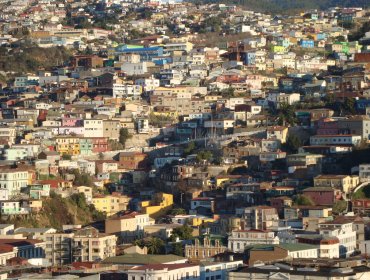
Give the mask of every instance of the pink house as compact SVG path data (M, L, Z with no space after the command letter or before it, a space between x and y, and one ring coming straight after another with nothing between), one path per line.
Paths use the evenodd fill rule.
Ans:
M317 135L335 135L339 134L339 130L337 121L334 120L329 118L326 118L318 121Z
M330 187L311 187L303 190L303 194L311 199L315 204L315 205L326 206L332 206L334 203L342 198L342 194L341 191Z
M79 118L63 118L62 121L62 126L65 127L79 127L83 126L83 120Z
M72 135L70 134L79 135L83 135L85 131L85 128L83 127L63 126L65 127L59 127L58 130L58 135Z

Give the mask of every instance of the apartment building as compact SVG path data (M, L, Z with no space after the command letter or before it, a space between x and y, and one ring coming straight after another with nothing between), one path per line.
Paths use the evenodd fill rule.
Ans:
M185 245L185 257L193 261L198 261L204 259L211 258L218 254L224 253L228 249L226 246L222 245L221 241L217 239L213 240L208 237L204 237L202 244L199 239L195 239L193 244L189 245L189 244Z
M46 243L45 254L45 258L49 261L51 265L63 265L71 263L72 259L72 247L73 233L46 233L43 237L43 239Z
M108 217L117 213L121 211L125 211L126 210L129 203L129 197L116 193L111 194L113 195L104 195L94 196L92 199L92 203L97 210L105 213Z
M128 280L149 279L154 279L158 280L165 279L177 279L200 280L200 270L199 265L193 264L151 264L147 265L139 266L132 268L127 271L128 276Z
M337 189L339 189L345 193L348 193L353 189L359 184L359 176L341 175L319 175L314 178L314 186L317 187L329 187Z
M150 225L154 225L154 220L150 218L148 214L141 214L137 212L124 212L126 213L116 215L108 218L105 221L105 233L110 234L116 234L120 236L124 242L131 242L137 239L144 237L144 226Z
M72 242L72 258L74 262L89 261L93 261L102 260L108 257L112 257L116 255L116 247L117 239L116 235L102 234L96 229L91 227L80 229L75 231Z
M0 170L0 188L2 189L6 189L8 190L8 194L10 197L19 194L19 193L21 189L26 187L30 183L29 178L29 173L27 170L11 169L6 169L4 170Z
M228 249L234 252L238 252L243 253L245 249L248 245L261 244L279 244L279 237L275 236L274 232L267 231L261 230L233 230L230 235L228 239Z
M242 217L245 221L245 224L244 229L249 229L266 230L270 228L274 227L278 225L279 218L276 209L272 207L266 206L258 206L254 207L250 207L242 209Z
M85 131L84 133L84 137L104 137L104 132L103 134L104 129L103 124L103 120L95 119L85 119L84 122L84 127Z
M339 217L333 221L319 224L320 235L331 237L337 237L339 241L339 256L344 258L349 257L353 254L356 248L356 242L357 240L356 235L356 231L353 230L353 223L345 219L345 217Z

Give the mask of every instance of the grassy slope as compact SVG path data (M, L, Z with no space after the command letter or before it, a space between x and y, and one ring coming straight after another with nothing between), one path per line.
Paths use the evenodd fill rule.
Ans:
M2 220L3 223L14 223L16 227L22 226L23 227L51 227L61 229L63 224L80 224L85 225L101 219L102 215L96 211L84 205L81 208L76 201L70 198L64 199L58 196L53 196L43 201L43 210L36 214L25 216L10 217L5 220Z

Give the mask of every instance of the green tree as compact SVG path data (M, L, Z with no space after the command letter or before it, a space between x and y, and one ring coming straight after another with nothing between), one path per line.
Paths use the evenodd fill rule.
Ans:
M196 160L199 162L204 161L202 160L210 161L210 160L212 157L212 152L203 150L199 152L196 157Z
M63 160L71 160L72 156L67 154L63 154L62 157Z
M196 148L195 142L194 141L190 141L192 142L189 142L187 146L184 150L184 154L187 155L189 155L193 153Z
M229 88L221 90L221 93L222 97L227 98L231 98L235 96L235 92L234 88L230 87Z
M160 239L155 237L153 237L149 239L145 244L148 249L148 253L151 254L158 254L163 253L164 249L164 244L163 240Z
M186 214L186 210L182 208L175 208L170 211L170 215L184 215Z
M303 146L302 145L301 139L295 134L290 134L288 137L286 144L287 149L292 152L297 152L299 147Z
M333 209L333 213L338 214L340 214L344 212L345 210L346 212L347 206L347 202L345 200L341 200L336 202L335 202L332 209Z
M177 237L181 239L182 240L188 240L192 238L193 236L192 234L193 230L190 226L186 225L183 225L183 226L175 228L174 228L170 239L173 241L175 241Z
M173 254L180 256L184 256L184 250L183 246L179 241L178 243L174 243L172 246L173 252Z
M303 195L299 195L295 198L294 203L295 205L306 206L314 206L315 204L310 197Z
M91 176L89 174L85 173L80 173L79 170L76 169L72 171L72 175L73 174L75 178L73 182L75 186L91 186L93 185L93 181Z
M296 123L296 119L295 115L294 108L293 106L286 103L282 103L284 104L281 104L279 109L278 112L278 121L279 125L283 125L284 126L288 124L293 125Z
M346 111L352 114L355 114L356 113L355 106L355 102L354 98L345 98L344 102L343 107Z
M119 141L122 145L124 149L126 142L126 141L132 137L133 136L129 133L127 128L121 128L119 132Z

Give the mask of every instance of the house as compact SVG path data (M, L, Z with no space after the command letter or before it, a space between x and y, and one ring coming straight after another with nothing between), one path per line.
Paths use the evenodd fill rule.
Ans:
M191 200L190 205L190 209L189 214L194 214L199 212L199 213L203 214L207 214L209 215L213 213L215 209L215 199L210 197L199 197Z
M0 248L4 249L2 256L4 258L0 258L2 265L6 265L6 261L14 257L18 257L27 259L38 258L44 258L46 245L42 240L30 239L8 239L4 238L0 240ZM8 254L4 254L5 252Z
M97 229L91 227L87 227L74 231L72 252L74 249L73 260L74 262L83 261L95 261L104 259L108 257L116 256L116 251L117 237L114 235L101 234Z
M236 230L232 231L228 239L228 249L234 252L239 252L243 253L246 247L250 245L261 244L279 244L279 237L275 236L274 232L267 231L263 230L255 230Z
M161 264L184 264L188 262L187 258L171 254L161 255L149 255L145 254L131 253L132 254L127 254L114 257L110 257L102 261L103 264L113 264L127 266L131 267L136 266L140 266L154 264L152 265Z
M355 187L359 185L359 176L341 175L319 175L314 178L314 186L317 187L330 187L338 189L347 194L351 192Z
M211 236L207 236L203 238L203 242L201 243L200 239L195 239L193 244L189 244L185 245L185 250L184 248L185 256L185 257L192 261L200 260L214 257L214 256L224 252L227 251L227 247L223 245L222 246L222 241L221 239L216 237L214 238Z
M210 263L201 263L200 266L200 280L215 279L227 279L227 273L236 269L244 266L244 264L242 260L232 260L232 258L225 262L222 262L218 261Z
M105 232L108 234L116 234L122 238L126 242L131 242L137 239L144 237L144 227L147 225L153 225L155 221L151 219L148 214L141 214L137 212L130 212L126 211L107 218L105 221Z
M334 203L338 201L342 198L342 192L339 190L332 187L310 187L303 190L303 194L311 199L315 204L316 205L329 206L333 206Z
M147 278L154 279L179 279L200 280L200 270L199 265L193 264L153 264L149 265L137 266L132 268L127 271L128 278L129 280L142 279L149 279Z
M9 235L14 233L14 225L12 224L1 224L0 227L0 235Z
M370 181L370 164L366 164L364 163L359 165L359 178L360 182L365 182Z
M298 243L296 244L282 243L278 245L253 245L246 248L246 253L248 257L248 265L252 266L258 263L265 262L281 261L285 260L296 259L314 259L318 257L318 246Z
M353 199L352 202L352 211L357 214L361 214L368 215L370 214L370 199Z
M252 207L248 207L243 209L238 210L242 217L245 222L244 228L245 230L249 229L266 230L275 226L277 226L279 219L276 209L272 207L266 206L256 206Z
M359 145L362 139L363 138L359 135L313 135L315 136L310 136L310 145L315 145L313 146L322 145L344 145L355 146Z
M135 152L121 152L119 156L119 166L120 168L133 170L134 169L144 169L147 167L146 164L147 155L143 153Z
M302 279L308 276L315 279L322 280L334 280L340 278L346 279L347 278L355 278L364 277L368 278L370 275L370 268L361 265L357 266L353 266L349 269L336 266L337 265L347 265L338 263L337 262L333 265L323 263L316 268L308 271L302 271L301 263L292 263L288 261L284 262L275 262L277 263L267 264L262 263L258 266L250 266L247 268L243 268L237 271L228 273L227 275L229 280L246 279L244 280L265 279L273 278L282 279L286 278L291 279ZM267 255L265 252L261 251L261 255L265 253L265 256ZM265 257L266 261L269 262L269 258ZM278 255L283 256L283 253Z
M113 193L110 195L97 195L92 198L92 203L97 210L106 213L107 217L115 214L121 211L125 211L126 210L129 203L129 199L127 196L119 194L120 193Z
M73 262L90 261L95 261L104 259L108 257L112 257L116 255L116 247L117 237L114 235L106 234L102 234L94 228L90 227L80 229L76 229L71 233L46 233L43 238L46 243L46 247L45 256L52 265L62 265L69 264ZM60 248L64 248L61 252Z
M356 231L353 230L353 223L345 219L345 217L339 217L334 220L330 222L326 222L319 224L320 233L324 236L334 237L338 238L339 242L339 256L345 258L351 256L355 252L356 246Z
M272 127L268 127L267 130L267 139L274 139L278 140L282 144L286 143L287 138L288 134L288 129L287 127L279 126L274 126Z
M180 224L155 224L153 225L145 225L144 228L144 236L147 237L155 237L159 238L163 240L168 240L172 235L173 229L183 226Z
M172 209L174 203L173 200L173 195L171 194L162 193L158 193L153 196L152 200L148 201L142 201L139 206L141 210L140 211L145 214L147 214L151 217L155 218L160 216L166 213L170 210Z
M30 182L30 174L27 170L15 169L2 169L4 170L0 170L0 187L9 191L9 196L14 196L18 194L22 188L25 188Z

